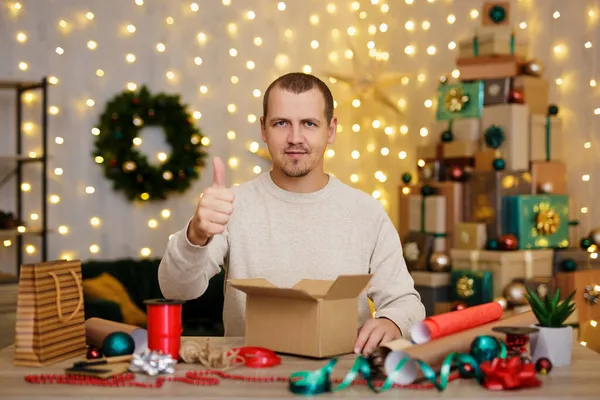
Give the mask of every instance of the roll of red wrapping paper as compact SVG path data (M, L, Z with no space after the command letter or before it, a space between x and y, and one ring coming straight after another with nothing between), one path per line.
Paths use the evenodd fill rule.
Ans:
M445 313L429 317L420 323L415 324L411 330L411 338L414 343L420 344L459 332L474 328L500 319L503 314L503 308L497 301L470 307L460 310Z
M147 307L148 323L147 321L148 341L148 349L152 351L160 351L165 354L170 354L176 361L179 357L179 352L181 343L182 325L182 305L185 301L164 299L155 299L144 301Z

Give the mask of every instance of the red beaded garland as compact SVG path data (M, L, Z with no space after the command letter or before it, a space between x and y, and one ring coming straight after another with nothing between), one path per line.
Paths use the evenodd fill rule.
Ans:
M55 374L25 375L25 381L34 384L60 384L94 386L123 387L133 387L155 389L161 388L165 382L176 382L200 386L214 386L220 383L219 378L226 380L233 380L260 383L283 382L288 382L290 378L282 376L252 376L236 375L216 370L207 370L203 371L190 371L185 374L185 377L175 376L163 376L157 377L154 383L145 383L135 381L135 374L131 373L124 373L107 379L103 379L87 376L65 374L63 375ZM412 383L407 385L393 384L392 388L419 389L417 390L434 389L433 383L418 384ZM361 379L356 379L352 385L368 385L367 380ZM460 376L457 372L449 376L449 381L457 380ZM378 388L384 385L384 381L375 381L372 385ZM332 384L340 384L343 380L343 378L332 379Z

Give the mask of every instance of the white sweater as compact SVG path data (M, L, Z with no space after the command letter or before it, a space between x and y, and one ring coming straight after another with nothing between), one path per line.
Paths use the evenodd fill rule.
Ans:
M283 190L273 182L268 171L254 179L232 188L235 193L234 210L224 234L214 236L205 247L190 244L186 234L188 225L171 236L158 271L160 288L165 298L186 300L198 298L205 292L211 278L220 272L221 265L226 271L226 279L255 278L263 277L277 286L289 288L304 278L334 280L340 275L369 273L373 275L368 288L359 296L359 318L357 328L371 317L367 296L373 300L376 310L376 317L386 317L397 325L404 336L408 335L411 326L425 317L424 307L404 261L399 235L381 204L369 195L349 186L331 175L325 188L312 193L294 193ZM225 287L223 319L226 336L245 336L245 294L236 289Z

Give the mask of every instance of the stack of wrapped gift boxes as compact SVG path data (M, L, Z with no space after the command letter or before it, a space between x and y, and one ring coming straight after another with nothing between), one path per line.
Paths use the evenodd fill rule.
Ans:
M558 107L549 102L549 86L540 61L531 58L527 39L518 35L509 22L510 5L501 1L483 4L482 24L472 36L460 42L457 63L460 75L457 81L442 79L439 86L436 119L429 131L434 141L417 148L417 180L405 172L400 190L399 231L403 242L404 256L429 315L445 309L442 304L465 307L496 300L510 308L528 306L524 295L528 287L542 296L560 286L564 296L576 288L573 274L588 273L597 279L596 285L600 285L600 270L589 269L598 263L592 257L594 241L582 245L577 233L578 208L568 192L563 140L568 133L562 123ZM594 317L600 322L600 305L588 303L595 308ZM582 299L585 287L577 287Z

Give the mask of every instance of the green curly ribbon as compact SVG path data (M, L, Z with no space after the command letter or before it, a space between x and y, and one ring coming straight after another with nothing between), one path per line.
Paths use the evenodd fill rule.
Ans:
M485 141L487 146L493 149L497 149L501 146L505 139L505 136L503 128L497 125L492 125L486 130L484 135Z
M546 146L545 145L546 151L546 161L550 161L551 157L551 119L549 114L546 118L545 134Z
M513 55L515 54L515 36L514 32L511 32L510 39L510 54Z
M400 371L411 358L404 357L387 377L382 385L376 385L371 367L366 357L359 356L348 373L339 385L333 386L331 380L331 374L337 361L335 358L328 362L324 367L317 370L295 372L290 375L289 388L292 393L310 396L323 393L340 391L351 386L359 375L365 379L369 388L376 393L386 391L394 387L394 383ZM430 382L440 392L445 390L450 380L450 373L455 366L461 369L466 365L472 367L471 375L482 383L485 376L480 369L476 360L470 354L450 353L444 360L440 369L439 378L432 367L420 359L414 360L422 370L424 378ZM506 358L506 347L504 351L501 357Z
M494 5L496 6L491 7L488 14L489 18L495 23L497 24L505 20L507 14L506 10L503 6L499 5Z
M473 41L473 56L477 57L478 55L479 57L479 45L478 36L474 36Z

